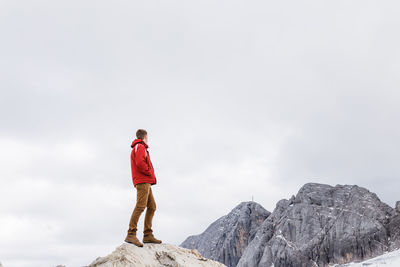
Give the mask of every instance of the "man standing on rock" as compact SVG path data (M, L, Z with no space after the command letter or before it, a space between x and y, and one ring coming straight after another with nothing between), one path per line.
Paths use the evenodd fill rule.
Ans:
M132 178L134 186L137 191L136 205L131 216L127 235L124 241L143 248L143 244L136 238L137 225L139 218L143 211L146 209L144 224L144 230L143 243L161 243L162 241L155 238L152 233L152 221L154 213L156 209L156 203L152 194L151 185L156 184L156 178L154 172L153 166L151 162L149 152L147 151L148 145L148 140L147 131L143 129L139 129L136 133L136 139L131 143L132 150L130 158L131 162Z

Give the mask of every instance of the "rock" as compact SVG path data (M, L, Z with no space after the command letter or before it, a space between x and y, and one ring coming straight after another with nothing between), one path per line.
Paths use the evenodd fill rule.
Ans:
M390 221L388 225L389 235L390 235L391 247L390 245L391 250L398 249L400 249L400 201L397 201L395 207L395 213L390 219Z
M191 266L206 267L225 267L223 264L203 257L198 251L179 247L169 244L161 243L163 244L157 244L145 243L143 247L138 247L132 244L124 243L118 247L110 255L103 257L99 257L86 267L112 267L141 266L156 267L160 266L181 267Z
M396 213L390 220L388 227L390 235L391 245L391 250L398 249L400 249L400 201L397 201L396 204L395 209Z
M325 266L332 264L342 264L353 261L358 261L380 255L389 250L390 243L388 225L394 214L394 209L379 200L377 196L366 189L357 186L343 185L331 186L322 184L310 183L304 185L295 197L290 200L284 199L278 202L274 211L260 226L255 236L245 250L237 265L239 267L267 266L284 267L294 266L298 267Z
M253 238L258 228L261 224L271 213L263 208L261 205L253 201L249 202L243 202L238 205L228 214L220 218L209 226L202 234L188 237L180 246L191 249L195 248L203 255L208 258L221 262L230 267L236 266L244 251L248 244Z
M3 266L0 261L0 267L4 267Z
M390 250L399 249L400 249L400 215L399 213L395 213L397 214L392 217L391 217L390 221L388 225L388 229L390 238Z

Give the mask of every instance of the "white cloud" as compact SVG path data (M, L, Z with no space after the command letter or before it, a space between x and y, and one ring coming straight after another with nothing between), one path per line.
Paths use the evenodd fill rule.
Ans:
M289 197L307 182L359 184L370 189L391 205L397 200L399 184L399 148L397 119L399 112L399 37L394 33L400 23L397 2L355 1L307 2L221 1L184 2L114 1L112 5L105 1L1 1L0 8L2 41L0 45L0 163L0 258L4 266L50 266L58 264L81 266L100 256L110 252L123 240L135 202L136 193L131 180L129 155L131 142L137 128L143 128L149 131L150 151L158 182L153 188L158 209L154 218L154 232L165 242L179 244L187 236L201 232L214 220L227 213L237 204L252 197L270 211L279 199Z

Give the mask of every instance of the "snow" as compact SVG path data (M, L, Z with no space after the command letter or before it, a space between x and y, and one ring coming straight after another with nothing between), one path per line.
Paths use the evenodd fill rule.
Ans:
M386 253L382 255L359 263L351 263L343 265L334 265L331 267L384 267L400 267L400 249L394 251Z

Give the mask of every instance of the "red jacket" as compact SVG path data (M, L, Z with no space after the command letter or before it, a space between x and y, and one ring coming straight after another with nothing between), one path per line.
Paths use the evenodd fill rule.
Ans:
M132 180L135 187L139 183L145 183L156 184L156 179L152 163L150 157L149 153L147 150L148 146L143 140L139 139L135 139L131 144L132 150L130 159L131 159Z

